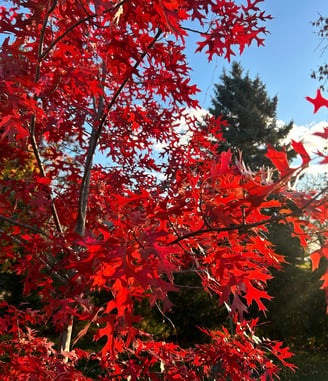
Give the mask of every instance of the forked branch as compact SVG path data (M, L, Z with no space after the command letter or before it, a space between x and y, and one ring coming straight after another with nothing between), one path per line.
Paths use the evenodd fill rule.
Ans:
M85 229L86 212L89 195L90 178L94 154L100 137L110 112L112 108L115 104L119 96L126 85L131 78L132 74L135 70L131 70L130 74L126 77L114 94L111 100L107 106L107 110L103 114L99 121L99 125L97 128L93 128L89 143L86 161L84 168L84 171L81 183L79 197L78 212L76 232L83 237ZM137 69L138 67L144 59L148 52L153 46L156 42L162 33L161 29L158 30L152 41L141 55L137 62L134 64L133 69Z

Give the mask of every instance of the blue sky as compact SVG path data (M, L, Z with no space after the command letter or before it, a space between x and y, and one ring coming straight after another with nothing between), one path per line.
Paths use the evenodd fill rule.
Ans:
M265 83L270 96L278 95L278 118L286 122L292 120L298 125L308 125L317 123L324 120L328 120L328 108L321 109L317 114L313 115L313 106L305 100L306 96L314 97L319 84L316 80L311 78L311 72L328 59L328 51L323 53L319 37L315 34L316 30L311 24L321 15L328 16L328 0L266 0L259 6L275 18L267 23L267 29L271 32L266 37L265 46L258 48L255 44L244 51L243 55L235 57L249 73L251 77L260 76L261 80ZM192 46L188 50L188 58L193 71L191 75L192 81L197 84L201 91L198 96L201 106L206 109L210 106L213 93L214 84L217 83L224 67L229 69L230 65L225 59L216 58L209 64L204 54L196 54L192 53ZM324 94L328 97L328 93Z
M292 138L299 141L304 134L308 135L303 141L308 141L314 149L318 149L319 141L314 145L309 133L322 128L328 125L328 108L322 108L317 114L313 115L313 106L305 100L306 96L314 97L319 86L319 82L311 78L311 72L321 64L328 61L328 38L326 43L327 49L323 52L324 47L312 24L320 15L328 16L328 0L265 0L258 5L269 14L273 16L273 20L267 21L266 26L270 33L266 35L265 46L258 48L255 44L245 50L241 56L236 55L235 60L240 61L244 69L254 78L257 74L266 85L270 97L278 96L277 118L287 123L292 120L296 123ZM197 46L194 42L199 35L187 39L187 56L192 69L191 80L198 86L201 91L197 96L201 107L208 109L211 104L211 98L214 92L214 84L219 82L219 78L224 67L229 70L230 64L222 58L215 58L209 63L204 52L195 54L194 52ZM237 2L245 4L246 0L238 0ZM328 91L322 95L328 97ZM1 41L4 36L0 36ZM4 2L0 0L0 4Z
M235 59L240 61L245 70L249 71L251 78L258 74L266 86L270 96L278 95L278 118L287 123L292 120L298 125L310 125L328 119L328 109L322 109L314 116L312 105L305 100L306 96L314 97L319 84L316 80L311 79L311 72L328 58L328 48L325 56L322 51L321 39L315 34L315 29L311 24L321 15L328 16L328 0L265 0L258 5L275 19L265 23L270 34L266 36L265 46L258 48L255 44L245 50L241 56L236 55ZM214 84L217 83L224 67L229 68L229 63L222 58L215 58L209 63L204 53L194 53L196 45L192 43L199 35L187 40L187 51L188 59L192 68L191 78L201 91L197 97L202 107L206 109L211 105L211 98L213 94ZM247 0L239 0L238 3L245 3Z

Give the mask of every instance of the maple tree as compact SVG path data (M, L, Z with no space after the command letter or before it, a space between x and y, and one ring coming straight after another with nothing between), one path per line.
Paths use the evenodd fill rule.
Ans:
M275 253L266 238L266 224L277 221L291 225L305 246L310 236L311 223L301 219L302 213L312 213L318 220L326 218L325 202L319 195L299 193L289 188L288 182L310 164L310 158L301 143L293 142L293 148L303 159L300 167L290 168L285 152L269 148L267 155L280 175L271 178L269 172L250 173L241 162L233 164L230 151L216 155L224 119L213 119L204 130L194 118L186 116L187 109L199 106L193 97L198 88L190 82L188 62L184 53L186 36L191 32L199 35L197 51L206 51L210 59L216 54L231 58L236 48L241 52L253 42L261 46L266 30L262 23L271 18L260 9L261 0L247 0L243 6L232 1L134 0L110 1L16 0L0 7L0 32L5 35L0 52L1 171L11 162L18 168L29 167L28 176L12 176L9 170L0 179L0 236L3 247L1 257L8 269L24 278L24 294L38 294L40 309L27 305L13 306L2 296L0 322L0 370L3 380L91 380L87 365L81 369L81 362L96 362L99 366L98 380L148 379L185 380L218 379L249 380L259 377L264 380L277 374L281 363L288 366L289 351L282 344L260 339L255 335L256 321L245 321L245 313L252 302L265 311L264 301L270 299L265 290L272 266L278 268L284 259ZM141 318L133 310L138 301L147 300L150 306L160 304L164 312L171 308L168 292L180 292L173 276L184 270L193 270L200 276L203 288L216 297L219 305L227 304L234 326L234 331L199 328L210 337L210 343L184 349L176 343L158 341L140 329ZM176 127L184 115L192 138L182 142ZM78 345L89 332L101 348L94 352ZM57 347L41 330L48 325L58 333ZM164 144L163 160L154 160L154 143ZM312 255L315 268L328 249L324 246ZM103 304L96 303L97 293L108 296ZM95 162L94 157L99 151L103 158L101 164ZM159 183L155 173L159 173L166 179ZM323 287L328 287L328 272Z

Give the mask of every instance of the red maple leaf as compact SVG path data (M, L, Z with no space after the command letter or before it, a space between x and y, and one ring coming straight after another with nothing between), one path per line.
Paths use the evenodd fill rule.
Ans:
M322 132L317 132L313 133L313 135L321 137L324 139L328 139L328 127L324 127L324 131Z
M307 100L314 105L314 113L316 113L322 106L328 107L328 100L323 97L322 97L320 88L319 90L318 88L317 93L315 98L306 97L306 101Z
M303 162L303 166L307 166L311 159L309 155L305 149L303 143L301 142L295 142L293 139L292 141L292 146L297 153L301 155Z
M273 164L281 173L282 174L284 174L290 170L289 163L287 157L287 155L285 151L278 151L274 150L272 146L268 144L268 148L267 152L265 156L268 157Z

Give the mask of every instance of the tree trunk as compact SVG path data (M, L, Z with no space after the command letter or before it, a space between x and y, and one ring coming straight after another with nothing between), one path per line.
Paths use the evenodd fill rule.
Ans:
M70 350L71 337L72 333L73 325L73 317L71 317L69 321L69 323L65 324L60 334L58 346L58 351L61 352L69 352Z

